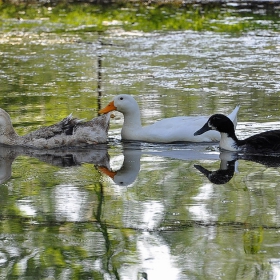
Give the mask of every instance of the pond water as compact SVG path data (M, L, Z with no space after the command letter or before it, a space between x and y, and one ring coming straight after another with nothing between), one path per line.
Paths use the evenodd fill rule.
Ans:
M215 143L195 144L186 143L162 145L142 143L121 143L120 136L123 117L117 112L111 122L108 144L80 149L41 151L4 147L0 148L1 174L0 197L0 277L4 279L223 279L280 279L280 180L279 157L246 157L236 158L227 153L220 154ZM140 105L143 125L163 118L181 115L209 115L216 112L229 113L237 104L241 104L237 133L240 138L268 129L280 127L280 55L280 33L269 31L256 31L236 35L210 32L126 32L116 29L100 34L67 32L59 34L37 29L25 31L15 30L1 33L0 46L1 107L10 113L16 132L22 135L43 125L50 125L71 113L80 118L90 119L117 94L126 93L133 95Z

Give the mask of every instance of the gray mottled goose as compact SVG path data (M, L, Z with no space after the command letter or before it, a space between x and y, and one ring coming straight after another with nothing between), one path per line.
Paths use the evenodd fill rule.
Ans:
M28 147L39 149L51 149L59 147L83 146L101 143L106 143L110 119L110 114L103 115L95 118L89 121L84 121L74 118L70 115L54 125L44 127L20 137L14 130L9 114L4 110L0 108L0 144Z

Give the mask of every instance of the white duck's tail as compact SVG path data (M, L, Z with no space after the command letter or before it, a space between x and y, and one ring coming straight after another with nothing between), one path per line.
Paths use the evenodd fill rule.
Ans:
M237 105L233 111L232 112L232 113L228 115L228 118L233 122L235 129L237 125L237 116L240 106L241 105Z

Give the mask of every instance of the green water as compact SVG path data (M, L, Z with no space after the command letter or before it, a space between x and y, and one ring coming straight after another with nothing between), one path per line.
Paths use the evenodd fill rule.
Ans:
M216 144L194 144L162 145L139 143L123 144L119 138L123 119L119 112L111 122L108 144L76 150L41 151L0 147L0 269L0 277L4 279L220 279L278 279L280 266L279 250L280 206L279 168L266 166L255 159L240 159L233 164L222 184L212 183L195 166L199 165L211 171L220 170L221 159L228 159L228 155L220 154ZM272 27L265 30L250 28L237 33L218 33L208 30L158 31L124 30L116 26L102 32L68 32L61 23L25 19L21 21L11 19L1 22L0 55L0 107L8 111L17 132L22 135L43 125L50 125L71 113L80 118L90 119L118 93L132 94L139 103L143 124L148 124L162 118L180 115L208 115L216 112L229 113L237 104L241 105L237 133L240 138L256 132L279 127L280 82L279 55L280 38L273 21L257 22ZM116 173L113 178L107 176L104 167Z
M206 30L218 32L239 32L258 29L270 29L279 30L279 8L277 4L273 6L273 2L266 5L261 4L257 5L256 9L251 10L243 2L243 8L237 8L230 3L216 3L189 5L182 5L176 4L170 5L158 4L150 5L140 4L136 2L105 5L81 4L71 5L61 4L53 6L45 5L44 6L23 4L14 6L0 3L1 27L8 30L16 28L24 30L36 29L42 32L54 32L58 33L69 32L99 32L107 30L114 26L120 27L127 31L132 30L139 30L147 32L158 30L192 30L201 31Z

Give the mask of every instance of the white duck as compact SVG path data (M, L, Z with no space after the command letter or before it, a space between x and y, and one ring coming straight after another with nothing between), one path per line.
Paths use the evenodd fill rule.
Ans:
M124 123L122 128L121 135L123 140L129 140L159 143L168 143L184 141L191 142L205 142L220 141L220 134L216 131L211 131L199 136L194 136L194 134L198 129L202 127L209 117L207 116L181 116L163 119L151 125L142 127L139 107L136 101L131 95L122 94L117 96L104 108L99 111L99 113L107 113L114 110L121 112L124 116ZM236 125L237 121L237 114L240 106L237 106L232 113L228 116Z
M84 121L74 118L70 115L59 122L51 126L43 127L37 130L23 136L19 136L14 129L9 115L6 111L0 108L0 144L29 147L39 149L51 149L59 147L82 146L100 143L106 143L110 119L110 114L97 117L89 121Z

